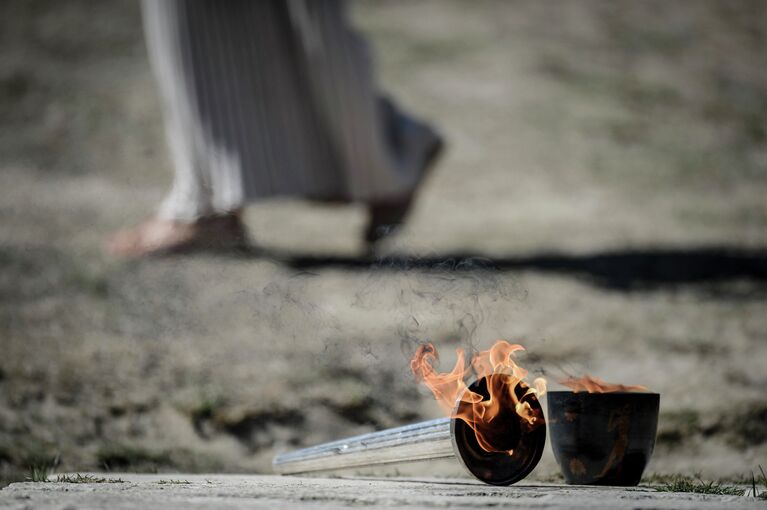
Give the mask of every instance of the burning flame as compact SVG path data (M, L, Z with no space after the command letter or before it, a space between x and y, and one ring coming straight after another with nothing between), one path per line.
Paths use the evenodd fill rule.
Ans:
M600 378L593 376L587 374L580 378L569 377L560 381L560 384L566 386L575 392L601 393L622 392L645 392L649 391L646 387L638 385L628 385L608 383Z
M514 453L510 445L499 439L505 431L504 418L508 419L510 410L518 416L522 425L531 428L543 423L543 416L539 408L533 409L528 401L534 396L542 397L546 390L546 380L536 377L531 388L524 380L529 372L515 363L513 357L515 352L524 350L523 346L499 340L488 350L480 352L473 357L470 363L471 371L480 379L485 378L489 398L470 390L464 380L470 369L466 366L464 349L457 349L457 360L452 372L438 373L433 367L439 356L432 343L420 345L410 363L412 373L430 389L438 403L451 417L461 419L473 429L478 443L485 451Z

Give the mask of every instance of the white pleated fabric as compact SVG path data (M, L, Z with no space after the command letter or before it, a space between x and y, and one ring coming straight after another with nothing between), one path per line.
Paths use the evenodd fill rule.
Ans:
M175 173L173 187L158 211L161 217L184 220L235 210L260 197L291 195L318 199L352 201L401 196L416 184L424 157L408 139L429 130L424 124L407 116L376 92L370 56L364 40L350 28L341 0L142 0L144 23L150 58L160 90Z

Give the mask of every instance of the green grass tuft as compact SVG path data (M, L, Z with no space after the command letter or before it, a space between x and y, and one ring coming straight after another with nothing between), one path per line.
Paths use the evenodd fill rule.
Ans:
M29 457L29 470L26 479L27 481L38 482L46 482L53 469L58 465L59 461L58 455L50 457L45 455L34 455Z
M39 464L30 466L29 473L26 478L27 481L36 482L47 482L51 471L52 466L45 464Z
M89 483L93 484L106 483L124 483L124 480L120 479L97 477L90 475L83 475L78 473L74 475L57 475L55 481L59 483Z
M760 464L758 468L760 472L760 477L755 477L752 471L752 477L751 481L752 485L752 492L754 497L762 499L767 500L767 475L765 475L765 471ZM760 492L757 486L757 483L763 487Z
M698 476L691 477L682 475L652 475L648 480L655 490L662 492L682 492L704 494L742 496L745 491L737 487L714 481L704 481Z

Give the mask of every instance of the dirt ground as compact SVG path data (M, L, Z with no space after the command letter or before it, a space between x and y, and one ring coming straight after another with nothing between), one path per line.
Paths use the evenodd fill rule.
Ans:
M426 184L409 226L373 259L364 256L358 235L364 220L362 207L327 207L282 198L252 205L246 219L261 250L250 254L210 254L126 263L103 256L100 243L111 231L149 216L169 186L171 174L157 99L146 59L137 2L2 0L0 8L0 478L20 479L31 465L53 465L69 470L270 472L271 456L277 451L440 415L436 406L408 373L408 360L419 341L434 341L450 368L456 347L487 348L497 337L521 342L529 351L519 362L555 383L562 375L589 372L612 381L644 385L662 394L658 443L649 471L738 478L767 463L767 71L767 6L761 1L643 2L438 1L353 3L353 16L375 45L383 86L410 108L437 123L449 141L448 154ZM551 479L558 469L548 452L532 478Z

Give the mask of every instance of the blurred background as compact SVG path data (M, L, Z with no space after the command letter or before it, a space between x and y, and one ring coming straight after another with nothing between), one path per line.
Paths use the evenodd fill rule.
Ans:
M127 0L1 0L0 17L0 481L22 480L34 465L69 470L269 472L274 452L440 415L437 406L407 371L417 342L432 340L443 355L442 369L453 367L455 347L483 349L500 337L524 344L528 350L519 363L551 381L588 372L614 382L644 385L662 394L658 443L649 471L737 478L767 463L767 70L767 4L761 1L362 1L351 4L353 19L375 47L380 81L403 104L437 124L448 142L446 155L428 179L408 225L372 259L362 255L363 208L324 206L288 199L262 201L245 210L245 221L263 252L249 256L208 254L124 262L103 255L101 245L110 232L150 216L170 185L172 175L156 88L147 60L138 2ZM552 480L557 468L549 452L532 476Z

